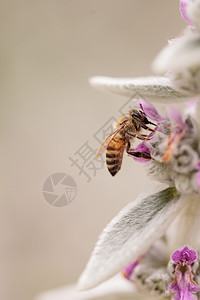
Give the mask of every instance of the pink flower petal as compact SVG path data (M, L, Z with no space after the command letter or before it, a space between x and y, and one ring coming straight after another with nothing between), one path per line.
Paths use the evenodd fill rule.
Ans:
M171 120L173 120L176 124L180 126L180 127L185 126L185 124L182 119L182 117L180 113L180 112L175 109L172 108L168 110L168 114Z
M126 279L131 280L131 276L134 270L139 263L139 260L136 260L136 261L126 267L122 272L122 273Z
M191 100L186 103L187 107L192 108L196 107L198 100L199 99L193 99Z
M197 293L199 290L198 286L196 285L194 281L192 281L191 275L191 271L190 266L186 265L185 268L187 269L182 269L182 264L179 264L175 270L175 278L170 287L170 291L172 292L176 292L174 296L174 299L178 300L182 299L187 300L194 300L195 298L193 294L190 293Z
M147 100L141 99L134 99L135 103L136 103L140 105L140 107L146 115L148 117L153 120L158 122L164 120L164 118L160 116L158 112L154 106L149 102Z
M193 25L189 19L187 12L187 8L188 6L191 2L191 0L180 0L180 12L182 17L189 25L193 26Z
M173 253L171 257L173 261L177 263L178 264L182 263L183 262L187 264L188 265L192 264L197 258L197 254L196 251L195 251L191 249L191 251L187 246L182 249L183 250L178 250Z
M171 120L175 123L175 127L172 130L171 142L172 142L177 139L176 138L184 136L187 132L188 130L188 126L184 121L183 123L182 117L179 111L178 111L174 109L169 109L168 112L168 114Z
M176 251L172 254L171 258L176 264L180 264L179 263L181 259L181 252L182 251L178 250Z
M198 187L200 188L200 171L198 171L197 174L196 178Z
M197 293L199 291L199 287L195 284L192 282L189 283L188 291L190 292Z
M191 99L190 101L186 102L185 114L188 115L195 115L196 113L198 101L198 99Z
M200 162L198 162L196 166L197 169L200 170Z
M178 291L178 286L176 281L174 281L171 283L170 290L171 292L175 292Z

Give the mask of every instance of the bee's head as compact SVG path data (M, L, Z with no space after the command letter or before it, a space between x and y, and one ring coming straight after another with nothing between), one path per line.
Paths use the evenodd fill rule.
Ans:
M141 122L139 123L148 124L152 122L149 122L149 121L144 113L140 110L139 111L134 109L130 111L130 114L133 120L136 121Z
M133 120L142 124L150 124L155 125L155 124L151 122L147 119L146 115L143 111L139 110L136 110L134 109L130 111L130 114Z

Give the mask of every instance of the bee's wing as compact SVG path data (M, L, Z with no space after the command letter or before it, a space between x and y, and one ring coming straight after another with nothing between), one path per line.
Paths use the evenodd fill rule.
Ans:
M102 154L106 149L109 145L112 140L121 130L125 125L126 122L124 122L121 126L114 131L108 136L99 149L97 153L95 159L96 157L96 159L102 155Z

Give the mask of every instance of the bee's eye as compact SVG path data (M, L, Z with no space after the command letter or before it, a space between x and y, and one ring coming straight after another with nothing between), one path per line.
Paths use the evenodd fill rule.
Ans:
M143 114L141 115L140 113L134 112L131 114L133 119L139 120L145 124L149 124L150 123L146 116Z
M133 119L140 119L141 118L139 114L134 112L130 115L132 115Z

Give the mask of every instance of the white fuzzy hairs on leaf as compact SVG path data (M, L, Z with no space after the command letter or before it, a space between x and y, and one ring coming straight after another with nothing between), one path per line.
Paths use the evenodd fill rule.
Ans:
M126 97L130 97L135 99L146 98L152 101L162 102L165 103L167 99L171 102L182 102L188 100L188 96L174 88L170 80L166 77L161 77L157 76L153 77L125 78L116 78L100 76L90 77L89 82L93 87L103 91L112 93L120 95Z
M153 243L164 234L166 230L183 207L185 202L177 193L174 187L172 187L153 194L147 195L146 197L140 196L134 201L130 203L124 208L118 214L107 226L104 230L99 239L92 254L88 264L79 281L79 290L86 290L94 287L113 276L125 267L137 259L140 255L144 254Z

